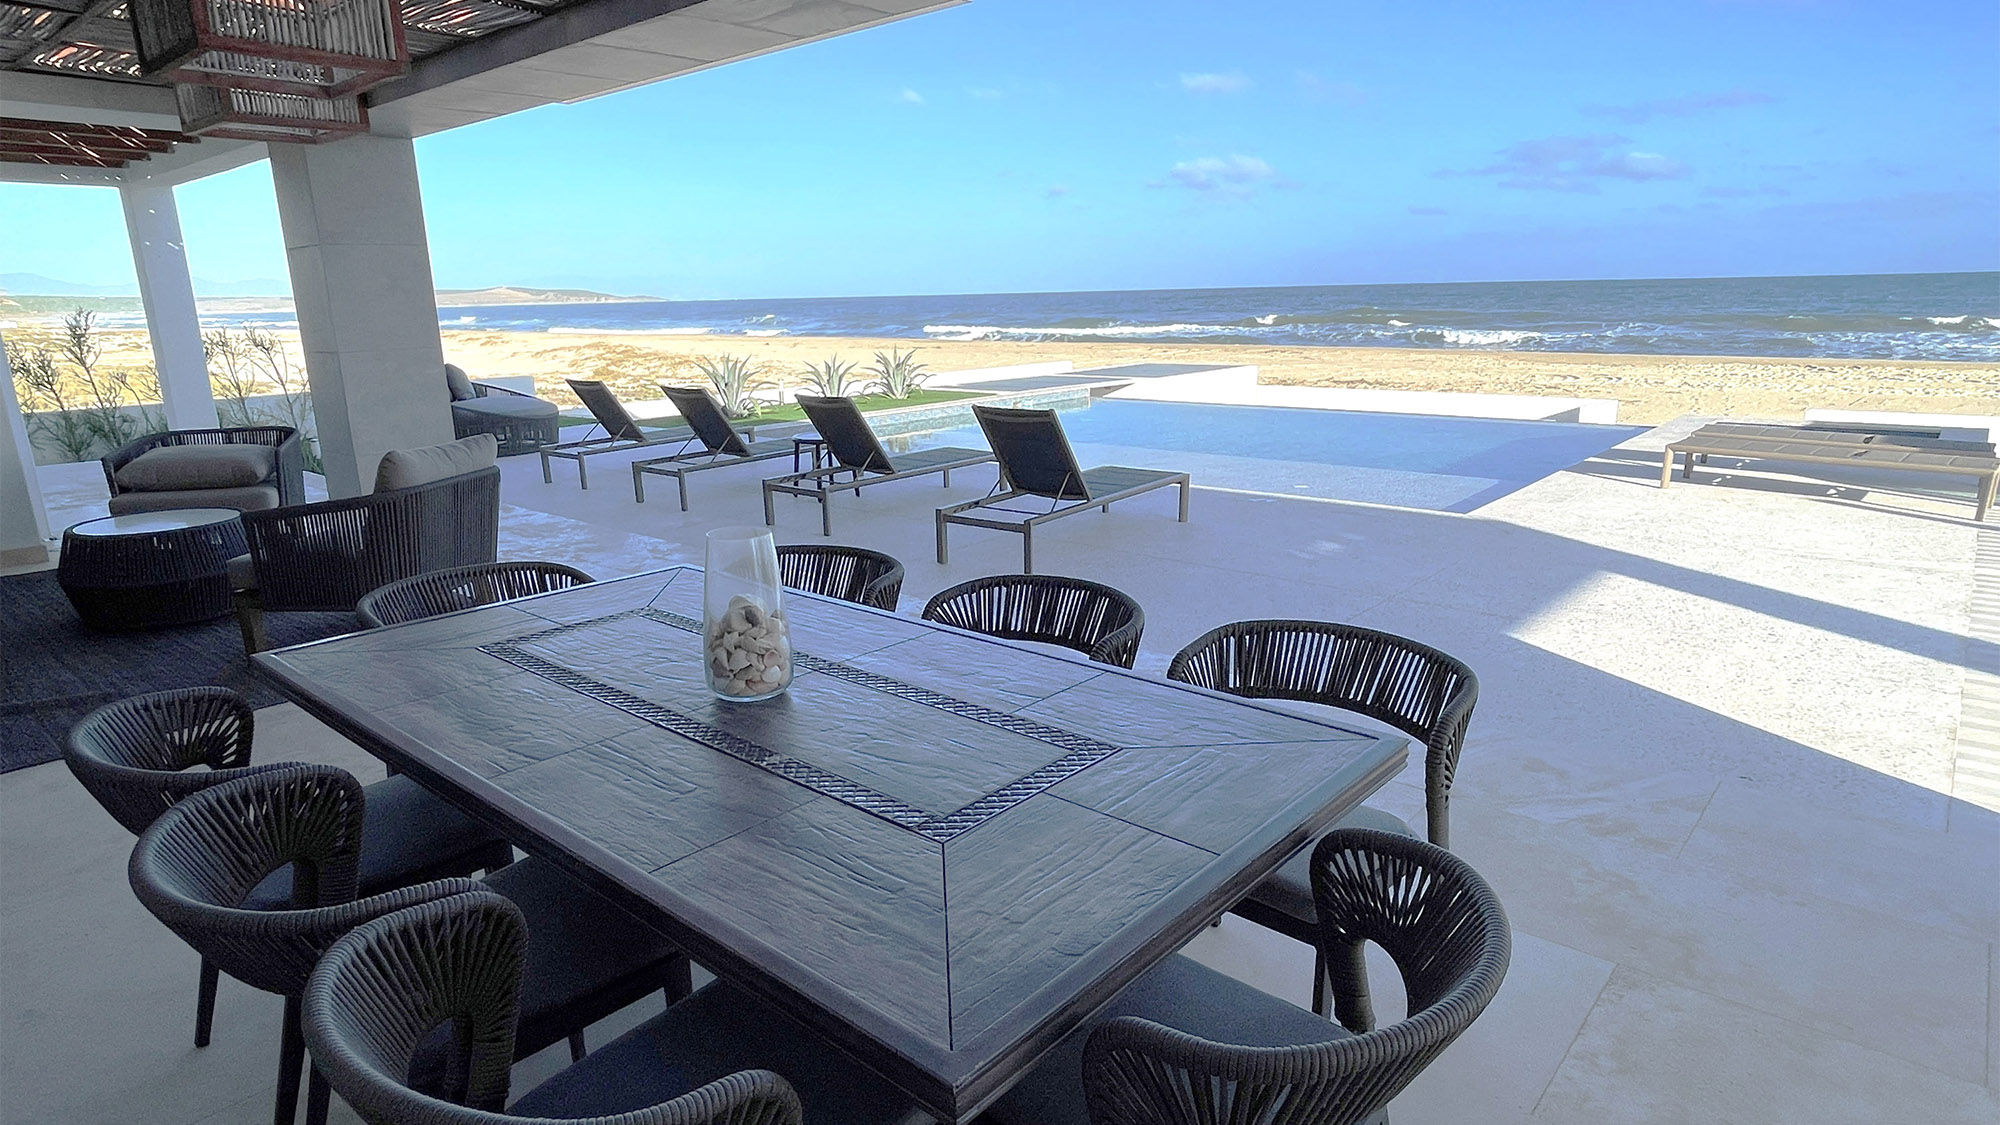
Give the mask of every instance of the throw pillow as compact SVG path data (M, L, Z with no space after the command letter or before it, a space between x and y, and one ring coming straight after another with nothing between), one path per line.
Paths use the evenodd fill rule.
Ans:
M455 364L446 364L444 369L451 399L453 402L464 401L478 397L477 392L467 374Z

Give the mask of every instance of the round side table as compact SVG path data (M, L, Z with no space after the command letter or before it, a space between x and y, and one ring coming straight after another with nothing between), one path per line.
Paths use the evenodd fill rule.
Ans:
M248 550L237 510L204 508L130 514L85 521L64 531L57 580L87 627L100 630L124 630L207 621L231 612L232 589L226 575L227 560Z

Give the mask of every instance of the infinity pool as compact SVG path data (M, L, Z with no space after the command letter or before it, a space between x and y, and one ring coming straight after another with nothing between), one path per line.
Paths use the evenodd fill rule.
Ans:
M1083 465L1114 464L1187 470L1196 485L1466 513L1643 432L1645 427L1302 409L1101 399L1062 412L1062 421ZM918 445L985 445L976 426L919 435Z

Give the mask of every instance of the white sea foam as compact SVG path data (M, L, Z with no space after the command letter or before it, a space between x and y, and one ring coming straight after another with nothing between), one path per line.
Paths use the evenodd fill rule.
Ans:
M773 337L787 335L786 331L782 329L749 329L739 334L751 337Z
M1543 338L1543 333L1519 330L1487 330L1442 328L1433 330L1443 342L1448 344L1478 346L1483 345L1505 345Z
M544 331L552 334L597 335L657 335L688 336L712 334L714 330L707 327L614 328L570 326L551 326Z
M926 335L945 340L1004 340L1015 339L1032 340L1075 337L1101 337L1105 338L1231 334L1243 331L1239 327L1186 323L1146 325L1115 325L1095 327L1054 327L971 325L924 325L923 330Z
M1253 318L1258 325L1270 326L1275 324L1278 318L1278 314L1267 314Z
M1388 327L1408 327L1410 322L1394 318L1389 318L1386 323Z

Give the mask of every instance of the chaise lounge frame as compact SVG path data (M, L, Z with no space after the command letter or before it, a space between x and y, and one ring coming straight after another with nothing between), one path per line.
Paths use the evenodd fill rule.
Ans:
M948 561L947 527L958 524L1019 533L1023 541L1023 573L1033 574L1032 546L1035 527L1095 507L1108 514L1110 504L1165 487L1179 487L1178 522L1187 522L1191 481L1189 473L1118 466L1081 469L1054 410L973 406L973 412L1001 464L1001 480L989 496L935 510L937 559L941 565ZM1051 510L1027 514L1023 520L999 520L968 514L1028 496L1050 500Z
M942 485L949 488L951 471L995 461L993 452L957 447L944 447L908 452L892 457L882 446L851 398L799 395L795 397L825 443L833 464L762 481L765 525L775 526L774 495L781 493L816 499L821 507L822 535L832 535L830 493L851 490L858 496L862 488L935 473L942 474Z
M686 387L672 387L662 384L660 389L670 399L692 430L681 451L667 456L637 461L631 465L636 503L644 503L644 477L649 474L674 477L678 487L681 511L689 510L687 478L690 473L796 455L796 445L788 439L754 441L736 429L717 402L705 389ZM703 448L691 450L685 447L698 441Z
M686 429L646 430L637 423L605 383L599 380L565 379L568 385L591 413L603 435L543 446L539 450L545 483L552 483L551 458L567 459L576 461L580 488L588 489L586 458L595 455L627 451L692 440L694 435Z
M2000 493L2000 460L1985 443L1944 440L1917 435L1858 431L1848 432L1798 427L1719 423L1705 426L1685 438L1668 444L1663 451L1660 488L1669 487L1677 454L1685 458L1682 480L1694 480L1694 465L1712 455L1815 464L1858 466L1868 468L1974 477L1975 520L1984 521Z

